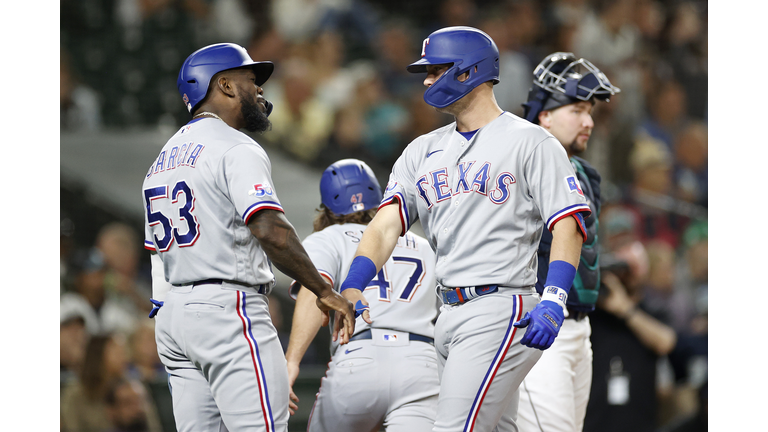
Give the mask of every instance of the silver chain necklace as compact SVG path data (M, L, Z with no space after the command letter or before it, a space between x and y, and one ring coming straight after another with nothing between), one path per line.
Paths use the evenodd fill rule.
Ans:
M223 121L219 116L213 113L209 112L202 112L198 114L194 116L193 115L193 119L204 115L212 116L214 118Z

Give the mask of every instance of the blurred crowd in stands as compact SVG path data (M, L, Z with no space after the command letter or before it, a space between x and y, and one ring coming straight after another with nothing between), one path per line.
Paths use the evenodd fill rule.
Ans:
M707 424L707 231L708 181L707 2L690 0L270 0L61 0L61 128L64 133L177 127L190 119L175 85L179 66L188 54L209 43L234 42L245 46L255 60L271 60L277 65L273 76L264 86L265 96L275 104L272 130L255 138L271 152L284 152L314 168L322 168L343 157L362 158L384 177L407 144L417 136L453 121L424 103L422 76L406 73L405 66L419 58L422 40L432 31L448 25L471 25L486 31L500 49L501 82L494 89L500 107L521 116L535 67L549 52L568 51L593 62L623 91L607 103L594 106L595 125L585 157L602 173L604 206L600 219L604 291L593 316L594 377L585 431L633 430L688 431ZM156 353L149 311L150 282L141 244L141 222L115 221L80 227L64 214L61 219L61 408L62 431L173 431L166 377ZM652 338L625 323L617 312L638 307L650 320ZM275 309L276 324L286 334L292 308L289 303ZM77 241L76 230L96 229L87 241ZM635 428L614 425L638 417ZM325 345L313 357L323 363Z

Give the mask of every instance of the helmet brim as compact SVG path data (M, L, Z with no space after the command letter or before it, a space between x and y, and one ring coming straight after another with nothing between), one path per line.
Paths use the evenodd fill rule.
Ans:
M252 69L256 77L255 80L256 84L260 87L269 79L272 74L274 70L274 63L267 61L260 62L255 62L248 65L241 66L243 67L248 67Z
M426 73L427 69L427 66L432 65L443 65L441 64L453 65L456 61L453 59L437 57L431 56L433 57L424 57L417 61L407 66L406 70L411 73Z

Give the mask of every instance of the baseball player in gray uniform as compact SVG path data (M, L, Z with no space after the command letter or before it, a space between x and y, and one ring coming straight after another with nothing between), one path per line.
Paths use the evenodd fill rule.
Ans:
M575 280L566 304L568 313L557 339L528 374L521 385L519 413L519 425L522 432L576 432L582 430L592 381L592 352L590 339L591 331L588 315L594 309L600 283L598 240L598 216L600 212L600 175L587 161L575 155L585 152L594 124L591 114L596 99L607 102L609 97L620 92L599 69L585 59L577 59L572 53L558 52L547 56L533 71L534 81L524 106L526 119L545 128L557 138L566 150L575 174L591 208L591 215L585 219L587 238L583 245ZM548 232L543 232L539 247L539 259L548 258L552 237ZM537 292L543 293L548 268L539 262Z
M488 35L472 27L448 27L434 32L423 42L421 58L406 69L413 73L426 73L424 101L443 112L452 114L457 121L413 140L395 163L378 213L366 229L341 290L343 295L353 301L361 301L363 290L389 257L398 240L418 219L436 256L437 293L444 302L435 329L435 344L439 360L440 390L434 431L517 431L516 418L519 385L545 349L550 346L562 325L567 295L575 273L584 236L583 218L590 211L562 146L548 131L500 109L493 95L493 85L498 82L499 50ZM547 286L540 302L536 293L537 249L543 226L554 233Z
M308 426L310 432L344 432L377 431L382 424L388 432L407 432L430 431L435 423L439 387L436 355L434 347L434 321L438 314L440 303L434 292L435 255L427 241L411 232L398 239L392 254L363 292L370 309L356 324L355 333L345 347L339 348L338 343L331 343L332 358L326 376L322 381ZM304 240L303 245L320 273L338 290L347 273L360 241L382 198L382 192L374 173L364 162L354 159L345 159L332 164L323 173L320 185L322 207L315 218L314 232ZM299 374L299 364L310 343L318 332L322 318L314 303L315 294L295 282L291 293L297 300L290 340L286 355L291 386ZM292 393L293 402L299 401Z
M289 388L284 354L268 312L267 296L275 283L271 263L317 294L317 304L323 311L336 310L335 331L354 332L354 307L327 284L315 269L283 211L271 178L270 161L261 146L237 129L260 131L268 129L271 104L264 99L261 87L273 71L272 62L254 62L242 47L232 44L215 44L191 53L180 69L178 84L180 93L193 118L170 138L150 167L142 186L145 209L145 248L155 253L152 259L156 281L153 291L158 352L169 374L175 420L179 431L283 431L287 430Z

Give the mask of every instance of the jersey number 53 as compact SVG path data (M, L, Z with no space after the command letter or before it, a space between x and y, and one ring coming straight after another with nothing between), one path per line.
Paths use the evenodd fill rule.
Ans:
M192 189L183 180L176 183L171 190L168 185L149 188L143 191L147 215L147 220L150 227L161 226L164 235L158 239L157 233L152 235L158 251L163 252L167 251L175 240L180 247L192 246L200 235L199 224L193 214L195 197ZM186 225L186 231L182 232L179 227ZM168 214L177 213L172 215L173 219L166 215L163 210ZM174 225L174 219L178 221L179 228ZM162 209L155 211L155 207ZM183 205L179 204L183 201Z

